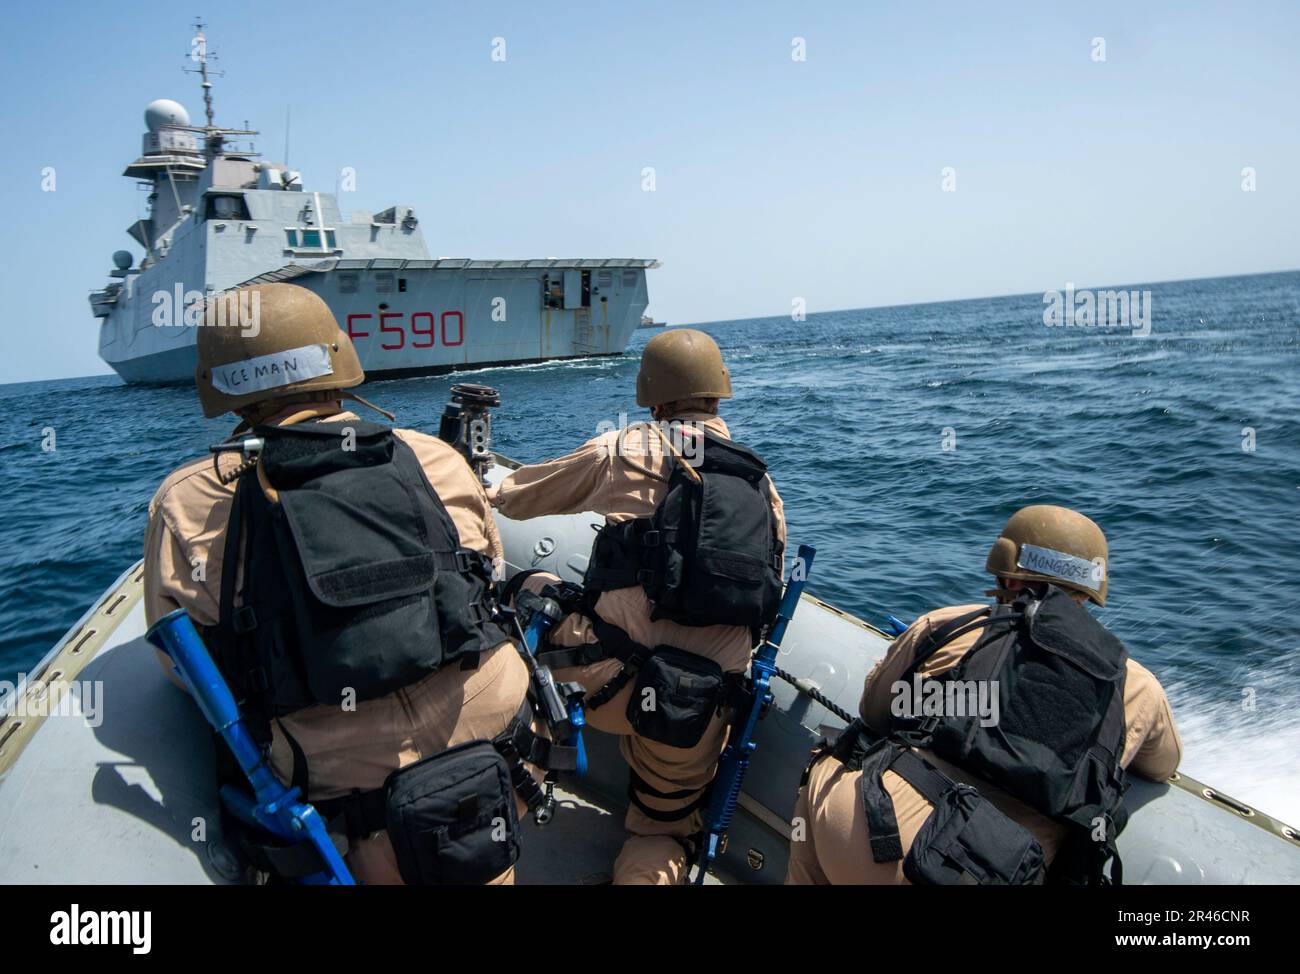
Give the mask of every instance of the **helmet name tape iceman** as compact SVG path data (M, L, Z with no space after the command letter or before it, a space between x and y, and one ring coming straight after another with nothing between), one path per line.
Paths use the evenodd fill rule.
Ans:
M716 342L706 333L695 329L675 328L651 338L643 350L636 385L636 401L639 406L652 407L694 398L730 398L732 394L730 376Z
M1088 517L1067 508L1051 505L1031 505L1019 510L1009 519L989 553L985 569L995 576L1028 581L1044 581L1083 595L1100 606L1104 606L1108 587L1108 544L1100 527Z
M211 296L205 306L204 320L197 337L196 385L204 416L212 418L259 402L316 391L352 388L364 382L364 374L351 339L341 330L327 304L312 291L294 284L274 283L238 288Z

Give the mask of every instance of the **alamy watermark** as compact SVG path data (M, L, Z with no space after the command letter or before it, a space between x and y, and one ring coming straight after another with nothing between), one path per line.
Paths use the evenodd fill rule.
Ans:
M705 440L702 424L692 421L651 421L629 424L627 414L620 411L616 423L605 419L596 426L597 437L617 431L618 435L614 442L614 457L644 457L648 455L648 444L657 439L661 444L666 441L671 452L678 454L690 467L697 467L702 463ZM639 430L643 432L636 446L629 446L628 434L634 430Z
M83 717L88 727L96 728L102 725L103 681L72 681L54 680L44 684L37 680L28 681L27 674L18 673L16 683L0 679L0 711L16 718L44 718L58 716Z
M133 954L149 954L151 949L151 930L152 912L147 910L82 910L79 904L73 902L68 910L53 912L50 917L51 928L49 938L51 945L110 945L131 946Z
M195 327L199 326L238 327L246 338L255 338L260 332L260 292L254 288L222 292L209 296L197 290L185 291L182 283L177 283L173 290L157 290L150 296L154 307L150 322L156 327Z
M936 717L978 717L982 727L996 726L1000 718L998 681L926 679L915 673L910 681L896 680L891 686L891 714L899 718Z
M1151 330L1151 290L1108 290L1096 291L1085 289L1076 290L1073 283L1067 283L1063 291L1051 290L1044 292L1043 302L1046 306L1043 315L1044 324L1050 327L1093 327L1113 329L1131 329L1134 337L1147 337Z

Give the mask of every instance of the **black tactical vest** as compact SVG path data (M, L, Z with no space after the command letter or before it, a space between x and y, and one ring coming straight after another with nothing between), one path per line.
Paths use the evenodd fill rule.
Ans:
M1077 883L1102 882L1105 864L1112 859L1111 879L1118 883L1123 876L1114 841L1128 819L1122 796L1127 786L1121 762L1125 740L1124 691L1127 655L1124 646L1067 593L1050 585L1042 598L1029 591L1010 604L977 611L951 621L935 631L902 678L908 684L934 652L963 633L979 628L986 630L956 666L930 679L960 686L998 686L1000 719L987 727L981 714L894 717L889 742L843 741L838 751L863 767L864 752L876 756L873 781L864 771L862 785L872 832L890 829L893 811L879 777L909 747L927 748L965 771L993 783L1069 829L1048 874L1049 880ZM1008 862L1021 863L1023 836L1000 826L998 844L1013 846ZM1000 850L992 848L972 854L972 861L995 861ZM901 858L901 850L879 859L879 849L876 861ZM927 776L908 765L919 781Z
M700 480L696 480L676 461L665 493L651 516L604 526L597 536L583 584L592 605L601 592L640 584L653 605L652 620L667 619L688 626L731 625L759 629L773 621L782 595L783 551L778 537L764 462L751 449L703 430L702 457L693 467Z
M957 664L940 676L941 680L996 683L999 687L1001 718L996 726L984 727L978 715L944 716L934 725L931 747L938 755L998 785L1046 815L1091 828L1095 816L1113 813L1121 804L1124 776L1120 764L1125 738L1124 693L1127 654L1124 645L1063 590L1051 586L1041 600L1029 594L991 611L985 633ZM909 679L941 644L937 643L916 659L904 678ZM906 731L913 722L902 718L898 729Z
M222 579L220 637L222 669L256 724L318 702L336 707L347 699L368 700L410 685L452 661L503 643L507 635L491 621L491 566L485 556L461 547L454 523L428 481L413 451L386 427L357 420L258 427L252 432L266 440L259 466L279 497L273 502L259 484L256 467L240 476L227 533ZM242 577L236 590L236 565L242 565Z

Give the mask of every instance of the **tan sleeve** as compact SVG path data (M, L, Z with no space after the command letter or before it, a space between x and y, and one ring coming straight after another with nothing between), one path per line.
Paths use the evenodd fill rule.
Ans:
M1126 740L1122 762L1128 770L1148 779L1162 781L1178 770L1182 755L1182 742L1163 687L1150 671L1130 658L1128 662L1125 689Z
M151 625L163 616L180 607L173 597L164 592L163 578L173 576L176 563L184 563L184 555L177 540L167 529L153 501L151 501L144 541L143 564L143 598L147 625Z
M215 626L219 618L219 598L225 535L233 498L233 487L222 485L211 469L210 460L180 468L163 483L151 504L144 553L145 616L150 624L177 607L183 607L199 627Z
M501 482L493 497L496 508L505 516L518 520L548 515L570 514L591 511L603 514L608 513L611 478L611 452L608 434L589 441L570 454L557 459L516 469Z
M150 504L144 544L143 570L143 600L147 626L151 625L159 619L182 606L177 600L176 587L167 583L183 570L188 578L191 569L180 542L166 525L154 499ZM155 650L156 658L168 677L176 686L186 689L169 657L160 650Z
M866 679L859 707L859 715L870 729L881 734L888 732L892 717L891 705L894 698L893 685L902 680L933 630L954 618L982 607L976 603L933 611L920 617L903 633L897 637ZM926 677L941 673L956 665L983 632L978 629L959 637L938 650L923 664L919 672Z
M926 617L922 617L894 640L884 655L878 662L866 679L859 705L859 715L866 725L877 733L882 734L888 731L892 716L890 706L893 696L891 688L902 676L910 666L916 655L918 647L930 631L930 625Z
M774 481L768 476L769 494L773 513L776 521L777 537L784 548L787 542L787 526L785 521L783 501L778 493Z
M395 433L413 450L429 481L453 520L463 547L486 554L493 559L501 559L504 555L499 534L486 493L478 478L460 453L440 439L414 430L396 429Z

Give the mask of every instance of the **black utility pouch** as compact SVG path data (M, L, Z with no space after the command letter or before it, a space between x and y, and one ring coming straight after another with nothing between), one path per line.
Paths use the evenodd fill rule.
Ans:
M1034 885L1043 883L1045 873L1042 849L1032 834L985 799L972 786L957 783L945 791L918 833L904 862L904 876L917 885Z
M661 646L639 667L633 692L628 702L627 717L634 731L647 738L676 748L691 748L699 743L715 714L719 713L725 700L726 677L716 662L682 650Z
M388 833L403 881L408 885L481 885L506 871L518 860L520 849L519 828L508 763L488 741L474 741L455 747L392 773L386 783Z

